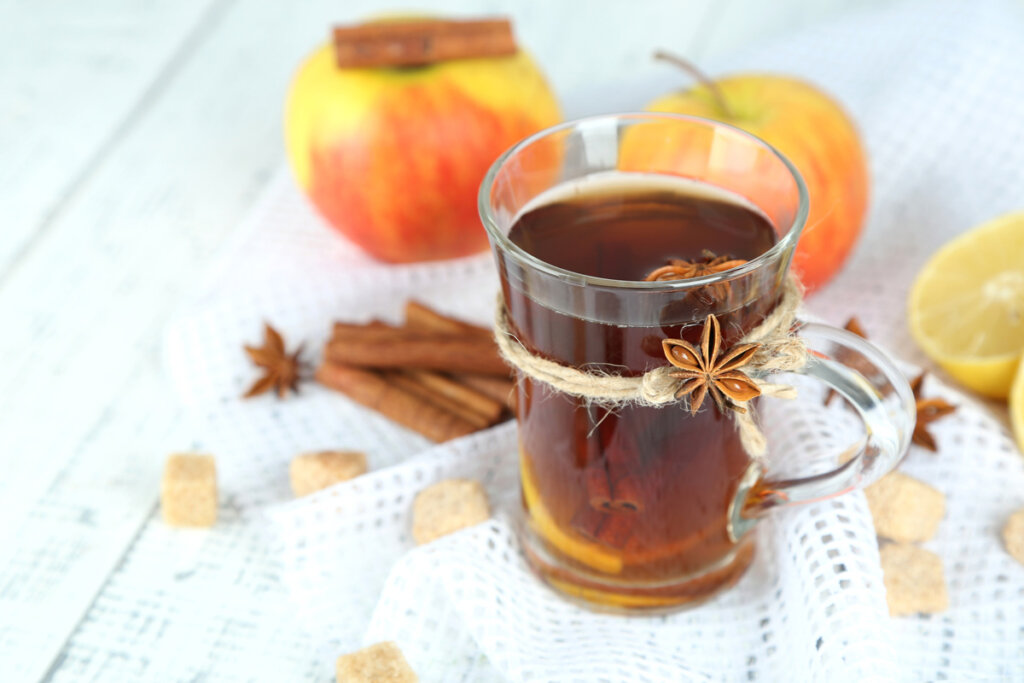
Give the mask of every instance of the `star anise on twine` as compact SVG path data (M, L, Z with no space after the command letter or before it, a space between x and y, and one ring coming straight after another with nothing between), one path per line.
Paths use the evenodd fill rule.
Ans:
M926 372L922 372L910 383L916 402L917 417L912 437L912 442L933 452L937 452L937 444L933 436L927 429L930 424L954 412L957 407L940 398L923 398L921 394Z
M675 395L677 399L689 395L689 406L691 414L695 414L701 406L706 395L710 394L721 412L727 408L740 412L746 412L737 402L745 402L760 395L761 391L749 377L737 369L749 363L760 344L739 344L727 350L722 350L720 325L716 316L712 314L705 321L698 349L683 339L663 339L662 344L666 358L677 370L669 373L670 377L685 380Z
M743 259L734 259L727 255L719 256L708 250L704 250L704 260L688 261L677 259L670 259L668 265L655 269L645 277L645 281L668 281L695 278L715 274L746 263Z
M301 373L301 365L299 357L303 349L301 344L292 355L287 354L282 336L270 324L265 324L264 341L262 347L244 346L245 352L256 366L264 370L264 374L249 388L242 398L250 398L275 389L280 399L284 398L290 390L298 394L298 385Z

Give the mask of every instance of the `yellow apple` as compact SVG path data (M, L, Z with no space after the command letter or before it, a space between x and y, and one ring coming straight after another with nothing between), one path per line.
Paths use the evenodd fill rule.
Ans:
M794 268L809 291L828 281L843 265L860 233L867 204L869 180L865 157L855 126L841 107L831 98L813 85L791 77L765 74L745 74L732 76L682 92L665 95L649 104L647 110L693 115L725 122L758 136L773 146L795 165L806 183L810 202L810 213L794 259Z
M461 59L414 67L338 69L330 43L319 48L303 63L292 81L286 104L285 133L288 158L300 186L329 223L376 258L393 263L453 258L484 250L488 244L476 210L476 192L489 165L511 144L560 120L560 109L540 70L524 51L505 57Z

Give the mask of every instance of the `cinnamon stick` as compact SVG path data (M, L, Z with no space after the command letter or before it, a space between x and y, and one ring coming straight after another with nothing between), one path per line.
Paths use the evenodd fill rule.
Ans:
M485 418L487 425L493 424L500 420L505 408L504 404L468 386L457 381L446 375L432 371L420 370L407 371L415 380L438 395L446 398Z
M450 316L445 315L415 300L409 300L405 308L405 316L406 324L409 328L417 330L475 336L485 338L493 343L493 334L490 329L480 326L474 325Z
M608 511L612 506L612 494L608 474L602 462L598 461L590 464L583 471L583 478L588 497L589 506L597 510Z
M316 370L316 379L322 384L343 393L353 400L436 442L443 442L475 431L475 427L465 420L391 384L379 374L331 362L325 362Z
M355 323L337 322L333 323L331 341L353 337L370 339L382 336L387 337L399 334L403 328L375 319L367 323Z
M613 548L620 549L626 545L631 537L636 520L635 514L607 514L597 531L596 541Z
M574 515L570 523L576 531L589 540L616 549L621 549L627 544L632 534L636 521L636 515L612 513L603 513L589 506L581 506Z
M492 376L475 374L457 373L452 376L457 381L493 399L503 403L507 407L515 413L516 407L515 386L513 380Z
M638 479L631 474L627 474L616 480L612 486L612 496L610 507L615 510L636 513L642 512L644 508L642 492Z
M635 464L624 458L618 450L610 450L607 456L606 467L612 493L611 508L629 512L640 512L644 510L643 493L639 479L634 473Z
M511 55L517 51L510 21L506 19L465 20L461 21L429 19L379 22L334 28L333 35L336 63L339 68L363 68L422 65L445 60Z
M336 323L333 340L327 345L325 357L332 362L360 367L429 369L456 372L468 372L507 377L509 370L499 356L495 345L491 341L452 334L414 333L398 328L374 328Z
M575 513L570 523L573 528L585 538L591 541L597 541L600 528L608 514L598 510L588 505L580 507Z
M473 425L475 429L483 429L494 423L482 415L473 411L462 404L440 394L418 381L416 377L404 371L389 371L382 373L384 378L392 385L419 397L435 406L455 415Z
M631 473L609 462L599 460L591 463L583 470L583 479L590 506L596 509L632 513L642 512L644 508L642 490L638 479Z

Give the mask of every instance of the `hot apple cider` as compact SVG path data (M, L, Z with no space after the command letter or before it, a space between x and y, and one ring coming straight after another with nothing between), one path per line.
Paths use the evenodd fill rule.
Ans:
M727 511L750 464L733 419L709 399L693 415L685 402L656 407L632 404L608 406L567 395L523 376L518 384L523 505L527 522L527 555L548 581L577 596L619 607L671 605L698 599L740 576L754 554L752 544L729 537ZM772 248L777 234L768 218L742 197L696 181L643 174L608 173L547 191L520 211L508 235L511 241L545 263L586 276L638 282L648 279L683 279L737 267ZM536 302L506 279L503 284L512 332L530 351L548 359L587 370L635 376L667 363L661 340L679 338L697 344L707 313L717 313L725 348L761 322L776 300L741 290L753 281L738 277L682 290L652 326L616 326L562 313ZM610 291L596 305L613 308L624 304ZM649 282L649 288L672 287L672 282ZM595 577L592 586L580 576ZM622 586L610 594L608 585Z

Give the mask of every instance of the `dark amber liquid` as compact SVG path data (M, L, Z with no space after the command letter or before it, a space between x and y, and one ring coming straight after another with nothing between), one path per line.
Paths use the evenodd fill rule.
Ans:
M658 408L629 405L610 410L555 391L548 386L523 377L518 390L521 450L524 484L536 493L528 517L548 520L532 525L549 555L568 567L578 567L590 574L607 574L617 581L655 584L701 573L727 557L737 546L727 533L727 511L750 461L739 442L734 419L720 413L709 398L694 417L681 404ZM672 187L592 183L526 212L516 220L508 238L545 262L584 275L638 281L670 259L700 260L707 251L749 261L774 246L776 230L764 215L739 198L701 191L701 185L682 183ZM662 317L643 327L596 323L542 306L506 281L504 287L514 333L534 352L568 365L604 366L611 372L636 375L667 363L660 346L663 338L684 338L696 344L707 312L719 313L725 344L731 344L760 322L776 301L770 295L730 310L728 300L743 300L742 281L725 290L712 286L681 294ZM593 501L593 472L606 473L612 491L621 480L628 504L613 507Z

